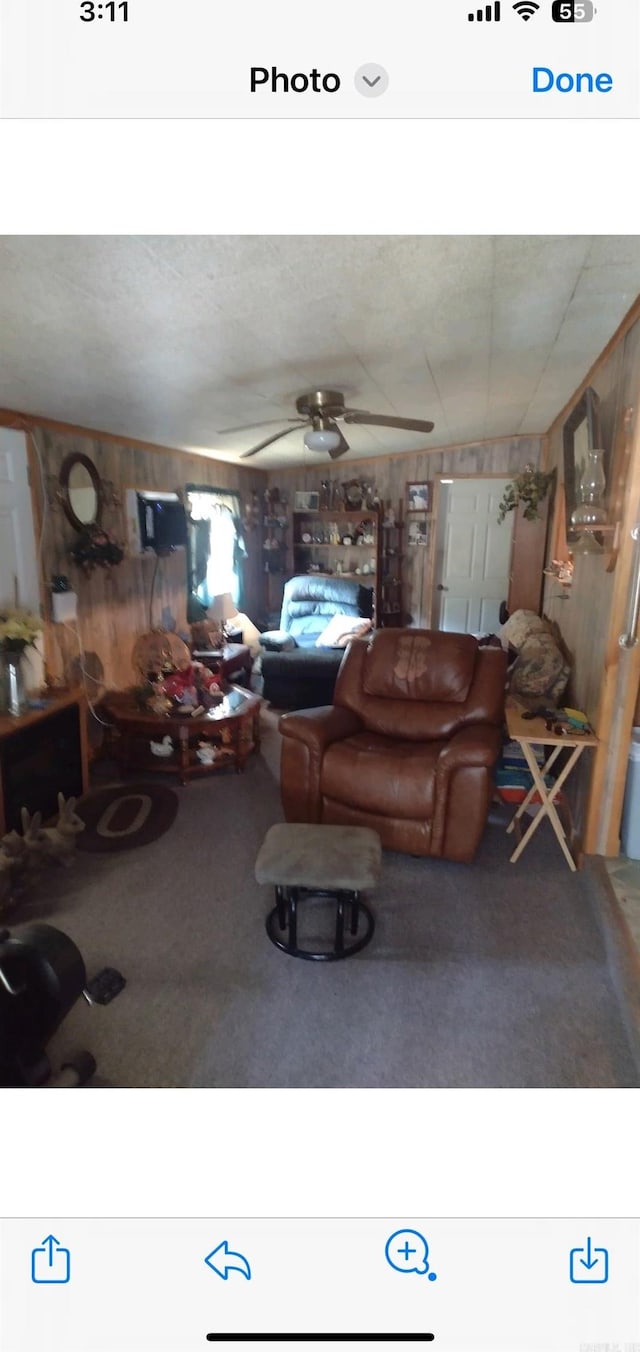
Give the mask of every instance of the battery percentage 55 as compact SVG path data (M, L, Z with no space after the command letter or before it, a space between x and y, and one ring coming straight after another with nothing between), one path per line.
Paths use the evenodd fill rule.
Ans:
M591 0L554 0L552 7L552 18L555 22L566 23L590 22L597 12Z

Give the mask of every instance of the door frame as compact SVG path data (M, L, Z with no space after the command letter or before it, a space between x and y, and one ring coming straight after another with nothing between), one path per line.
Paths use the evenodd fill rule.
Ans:
M43 533L46 527L46 513L48 505L45 495L46 489L44 466L40 458L39 448L34 443L32 430L20 415L11 420L4 418L0 419L0 426L10 432L22 433L24 444L28 488L31 507L32 526L35 554L35 572L37 592L37 605L42 621L42 644L38 655L43 665L43 678L50 666L51 648L50 602L43 575Z

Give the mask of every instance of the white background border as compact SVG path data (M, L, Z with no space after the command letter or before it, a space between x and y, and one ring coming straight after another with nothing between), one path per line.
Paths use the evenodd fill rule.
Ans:
M640 1091L480 1091L99 1090L87 1092L0 1092L1 1208L3 1215L454 1215L640 1215L639 1135ZM637 233L638 122L246 122L69 122L6 122L0 125L0 234L15 233Z

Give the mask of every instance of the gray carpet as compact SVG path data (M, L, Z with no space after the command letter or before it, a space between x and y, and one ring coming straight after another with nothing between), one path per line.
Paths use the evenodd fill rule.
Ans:
M55 873L45 902L41 893L12 920L45 919L70 933L84 954L90 976L106 964L120 969L127 978L127 989L109 1006L90 1008L80 1001L54 1040L56 1057L80 1044L92 1049L100 1066L97 1084L113 1086L312 1087L638 1087L640 1078L586 874L571 875L545 823L518 866L507 862L512 839L504 834L505 815L493 819L472 867L385 853L380 888L372 899L378 925L371 945L355 958L331 965L305 963L283 955L268 942L263 923L273 897L254 883L253 862L267 828L281 817L277 786L263 759L253 757L244 775L220 773L182 788L176 824L159 841L130 853L79 856L73 871Z

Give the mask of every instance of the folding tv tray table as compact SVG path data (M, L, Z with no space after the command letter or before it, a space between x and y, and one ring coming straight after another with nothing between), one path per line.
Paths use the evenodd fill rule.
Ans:
M569 830L568 836L560 819L556 806L556 800L562 788L586 748L594 748L599 742L594 734L583 734L571 728L561 735L546 730L544 718L523 719L523 708L508 700L506 710L507 729L510 739L519 743L534 783L508 825L507 832L520 831L520 820L537 793L540 799L540 805L509 859L514 864L525 849L544 817L548 817L570 869L574 872L578 868L568 842L574 837L573 824L568 803L566 807ZM564 749L571 753L552 785L547 786L545 778ZM537 745L551 748L543 765L538 765L534 749Z

